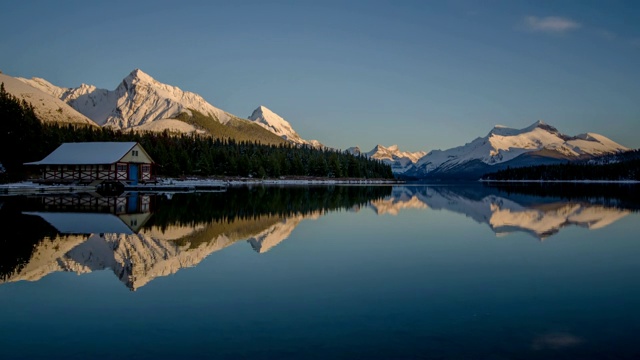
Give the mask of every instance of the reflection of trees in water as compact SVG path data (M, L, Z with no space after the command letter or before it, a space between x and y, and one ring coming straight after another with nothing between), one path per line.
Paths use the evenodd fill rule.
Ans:
M307 216L340 209L346 209L366 204L372 200L381 198L391 193L391 187L341 186L323 187L254 187L230 188L227 192L215 193L176 194L170 199L160 196L152 198L153 215L141 230L156 228L162 231L172 226L194 227L198 225L205 225L200 229L175 240L174 244L178 247L188 246L191 250L222 236L228 241L235 241L252 236L292 216ZM64 241L65 235L59 235L56 229L40 217L21 214L25 211L36 211L44 209L42 198L17 198L8 198L0 210L0 225L3 229L3 235L0 239L0 280L5 281L11 276L20 272L34 256L34 250L47 241ZM65 206L64 211L87 211L87 209L71 209ZM87 233L79 238L87 238Z
M160 197L156 198L154 216L145 226L166 226L174 224L182 224L207 223L222 220L231 222L241 219L254 219L266 215L270 216L287 217L298 215L307 215L321 211L330 211L366 205L369 201L382 198L391 194L391 186L328 186L306 187L277 187L250 187L230 188L227 192L214 193L176 194L170 199Z
M539 182L515 183L488 182L490 183L484 183L486 189L493 189L509 196L516 194L531 195L540 198L549 199L582 201L593 204L598 204L603 206L635 211L640 210L640 185L636 184L614 184L572 183L568 182L564 183Z
M55 236L57 232L54 228L40 218L31 216L24 216L12 206L11 202L6 202L0 211L0 229L2 229L2 236L0 236L0 279L4 280L13 273L22 269L31 257L35 247L38 242L46 238Z

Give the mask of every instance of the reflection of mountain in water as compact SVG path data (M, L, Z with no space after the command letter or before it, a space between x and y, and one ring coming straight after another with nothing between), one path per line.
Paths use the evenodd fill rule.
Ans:
M257 252L265 252L288 237L295 226L306 217L302 216L285 220L267 216L253 221L268 227L252 236L249 232L233 230L243 225L241 220L223 224L216 222L191 226L173 226L163 229L156 226L144 229L137 234L117 233L93 233L89 235L60 235L39 243L36 247L30 261L19 271L6 281L15 281L24 280L35 281L52 272L65 271L81 274L99 270L111 269L123 283L133 290L137 289L155 278L170 275L183 268L192 267L196 265L209 255L249 236L248 240ZM62 213L58 215L74 215Z
M427 209L428 207L426 203L418 197L416 190L419 188L411 187L401 187L393 187L391 196L386 197L383 199L372 201L370 207L379 215L383 215L387 214L392 215L398 215L402 209Z
M523 191L524 187L510 187L506 188L478 186L415 186L394 187L392 195L384 199L372 201L372 208L379 214L389 213L396 214L403 208L430 208L436 210L446 210L462 214L480 223L487 223L499 237L515 231L526 232L541 240L551 236L567 226L576 225L591 229L596 229L604 227L631 213L631 209L623 207L615 196L571 196L571 192L566 189L541 189L545 195L544 197L532 195L530 191ZM629 197L624 197L628 206ZM560 191L555 196L554 191Z
M21 236L26 236L31 248L13 246L13 242L0 243L4 250L1 262L0 282L35 281L53 272L66 271L81 274L110 268L129 289L135 290L157 277L170 275L185 267L193 267L209 255L241 240L246 240L257 253L265 253L288 237L303 219L316 219L327 211L364 205L370 200L387 195L391 188L373 190L369 188L326 187L289 189L267 188L251 188L234 189L222 194L176 195L171 199L142 196L122 198L40 198L25 202L37 211L4 211L13 223L1 224L10 229L9 236L15 242ZM16 222L31 224L28 228L14 226ZM118 204L122 206L105 206L105 203ZM150 207L155 207L153 216Z
M309 219L315 220L321 216L320 212L302 216L291 217L280 221L248 239L247 241L256 252L261 253L265 253L289 237L292 232L302 220Z

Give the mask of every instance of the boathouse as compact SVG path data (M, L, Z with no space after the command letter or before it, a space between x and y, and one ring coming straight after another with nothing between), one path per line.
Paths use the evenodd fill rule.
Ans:
M51 183L87 183L118 182L136 185L141 182L147 182L154 181L153 168L154 162L138 142L84 142L82 143L64 143L41 161L25 163L25 165L39 166L41 170L40 182Z

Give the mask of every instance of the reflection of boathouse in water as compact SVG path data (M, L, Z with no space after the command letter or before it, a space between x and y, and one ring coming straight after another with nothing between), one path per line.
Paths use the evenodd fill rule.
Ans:
M43 211L27 212L23 214L39 216L62 234L120 233L130 235L138 232L151 216L151 203L149 195L140 195L136 193L131 193L126 196L116 197L84 196L56 196L42 197Z

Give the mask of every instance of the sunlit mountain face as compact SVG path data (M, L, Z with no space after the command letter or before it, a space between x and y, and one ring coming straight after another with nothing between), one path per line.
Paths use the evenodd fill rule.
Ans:
M277 246L290 237L300 224L336 211L352 211L369 208L379 216L401 216L408 211L418 211L426 216L433 211L460 213L459 222L471 220L486 225L499 237L518 232L525 233L543 241L567 228L577 226L595 230L609 226L639 209L640 200L634 187L618 187L606 196L591 196L596 192L576 185L496 187L482 185L456 186L311 187L277 187L233 188L217 193L175 194L168 196L133 194L119 197L71 196L12 198L0 199L0 225L6 230L0 245L0 283L23 281L37 281L54 272L88 273L99 270L110 270L129 289L136 290L157 278L173 274L182 269L196 266L213 253L238 243L260 254L278 250Z

